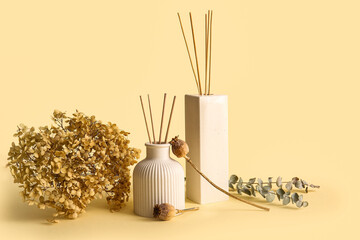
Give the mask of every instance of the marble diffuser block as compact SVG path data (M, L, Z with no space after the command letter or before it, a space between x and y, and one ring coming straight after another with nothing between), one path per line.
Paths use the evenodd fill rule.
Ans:
M228 187L228 99L226 95L185 95L185 137L190 150L189 156L196 166L208 177L216 184L227 191ZM228 196L214 188L204 179L187 163L186 166L186 194L189 199L198 203L209 203L228 200Z

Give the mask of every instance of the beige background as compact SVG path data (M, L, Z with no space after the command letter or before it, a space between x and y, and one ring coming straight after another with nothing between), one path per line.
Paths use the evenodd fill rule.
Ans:
M50 115L55 108L71 113L77 109L104 121L111 121L130 132L131 145L143 148L147 139L138 96L151 93L156 122L159 123L162 95L165 90L171 96L178 96L170 135L184 136L184 93L195 93L196 89L176 15L177 10L183 14L185 28L190 36L187 12L192 11L199 43L203 37L203 13L210 8L214 10L212 88L214 93L229 95L229 113L230 173L236 173L244 178L276 176L287 178L299 176L322 187L304 197L311 205L305 209L263 203L271 208L270 212L261 211L232 200L226 202L201 206L201 210L177 218L170 222L157 222L132 215L132 202L122 212L110 214L103 200L94 202L85 214L75 221L64 221L51 227L43 221L53 213L26 206L18 194L19 189L13 184L8 169L1 167L0 206L0 238L25 239L142 239L221 239L222 235L228 237L261 239L338 239L348 235L353 240L357 234L358 203L359 199L358 181L360 132L359 97L360 31L359 1L268 1L21 1L0 0L0 80L1 84L0 165L5 166L8 151L16 125L22 122L30 126L50 125ZM187 206L196 205L188 201Z

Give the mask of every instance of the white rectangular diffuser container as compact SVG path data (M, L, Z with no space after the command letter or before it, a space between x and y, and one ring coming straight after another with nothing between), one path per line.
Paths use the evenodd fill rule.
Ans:
M206 96L194 95L185 95L185 137L190 150L189 156L196 166L217 185L226 190L228 189L228 99L226 95L210 95ZM214 188L204 179L188 164L186 164L186 195L188 199L201 204L228 200L228 196Z

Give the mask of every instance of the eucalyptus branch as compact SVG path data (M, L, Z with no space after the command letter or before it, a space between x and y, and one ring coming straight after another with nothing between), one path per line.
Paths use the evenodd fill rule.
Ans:
M320 186L312 184L308 184L305 180L295 177L290 181L282 182L282 178L279 176L275 182L272 181L272 177L268 177L268 182L263 182L262 179L258 178L256 183L256 178L250 178L248 182L244 182L241 177L235 175L231 175L229 182L229 189L235 191L234 184L236 184L236 188L237 192L241 195L242 193L246 194L250 196L256 196L255 192L258 192L266 201L271 202L275 199L275 194L280 202L281 199L284 206L290 203L290 201L298 207L308 207L308 202L303 200L303 196L295 192L291 194L292 187L299 189L305 189L305 192L308 193L308 188L319 188ZM273 183L275 183L278 188L276 191L272 190ZM282 188L284 182L285 184L285 190Z

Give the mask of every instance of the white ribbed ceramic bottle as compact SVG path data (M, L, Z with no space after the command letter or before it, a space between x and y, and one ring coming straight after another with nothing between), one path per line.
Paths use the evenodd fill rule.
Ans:
M177 209L185 209L184 171L180 163L170 158L170 144L153 144L145 143L147 155L145 159L139 162L135 167L133 173L133 192L134 210L135 214L146 217L153 217L153 209L155 204L168 203L173 205Z

